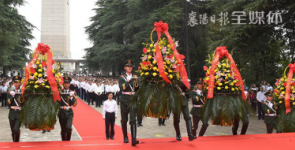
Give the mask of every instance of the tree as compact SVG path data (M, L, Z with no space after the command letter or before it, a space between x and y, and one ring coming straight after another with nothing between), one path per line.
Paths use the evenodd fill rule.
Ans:
M0 61L0 66L3 66L4 74L6 74L6 69L21 68L27 59L27 54L31 51L26 47L30 45L29 40L33 38L32 33L34 26L26 20L24 16L21 16L18 12L16 6L24 5L24 0L2 0L0 3Z

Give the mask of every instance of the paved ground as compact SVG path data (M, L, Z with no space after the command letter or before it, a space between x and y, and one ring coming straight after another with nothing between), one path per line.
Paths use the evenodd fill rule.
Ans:
M49 132L47 132L44 134L43 135L42 131L30 131L30 130L23 127L21 127L21 134L20 141L26 142L31 141L59 141L61 140L60 131L61 131L59 123L57 118L57 122L54 128L56 128L55 129ZM5 107L0 107L0 126L1 124L0 131L1 135L0 136L0 142L11 142L12 140L8 117L9 109L8 109ZM73 127L72 140L81 140L81 139L75 129Z
M154 138L171 137L175 137L175 132L173 126L173 119L166 119L166 126L158 126L158 118L143 118L143 126L137 129L138 133L138 138ZM57 141L61 140L60 137L60 127L58 122L57 122L53 131L42 134L41 131L30 131L24 128L21 128L21 141ZM8 119L8 109L0 106L0 122L1 126L0 131L1 135L0 136L0 142L7 142L11 141L11 136L9 124ZM265 133L265 125L263 121L258 119L254 116L250 118L250 122L247 134L261 134ZM213 125L209 125L207 130L205 136L228 135L231 135L231 127L224 127ZM181 132L182 136L187 136L185 122L182 116L180 123ZM73 131L72 140L81 140L78 134L75 129ZM116 120L116 124L120 126L120 113L119 114ZM99 112L102 112L102 108L97 108L91 105L91 107ZM103 125L97 128L104 128L104 125ZM199 127L202 125L200 121ZM121 132L114 134L122 134ZM118 105L119 111L120 112L120 108ZM129 125L128 130L130 133ZM241 131L239 129L238 133ZM198 129L197 133L200 130ZM191 104L190 107L191 109ZM241 127L241 122L240 125Z

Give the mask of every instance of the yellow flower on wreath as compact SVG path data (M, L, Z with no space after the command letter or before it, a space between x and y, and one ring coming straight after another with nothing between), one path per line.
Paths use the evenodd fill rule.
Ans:
M45 87L49 89L51 87L47 85Z
M37 89L39 86L37 85L33 86Z
M155 72L151 75L156 76L157 76L157 73Z
M170 79L173 79L173 75L171 73L169 76Z
M146 72L145 74L146 76L149 75L149 72Z
M42 76L42 74L38 74L38 77L41 78Z

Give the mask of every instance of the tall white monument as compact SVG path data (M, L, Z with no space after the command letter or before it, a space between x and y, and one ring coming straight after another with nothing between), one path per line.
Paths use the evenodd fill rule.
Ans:
M53 58L56 59L71 59L70 44L70 5L69 0L42 0L42 13L41 34L41 42L48 45L52 48L53 52Z

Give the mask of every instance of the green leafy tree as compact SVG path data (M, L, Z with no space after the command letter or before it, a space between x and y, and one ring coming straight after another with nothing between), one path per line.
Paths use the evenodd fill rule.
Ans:
M22 68L25 63L27 59L27 54L31 51L26 47L30 45L29 40L33 39L32 32L34 26L26 20L24 16L20 15L17 10L16 6L21 6L26 2L23 0L1 0L0 3L0 61L0 66L2 66L4 70L4 75L7 69L13 69Z

